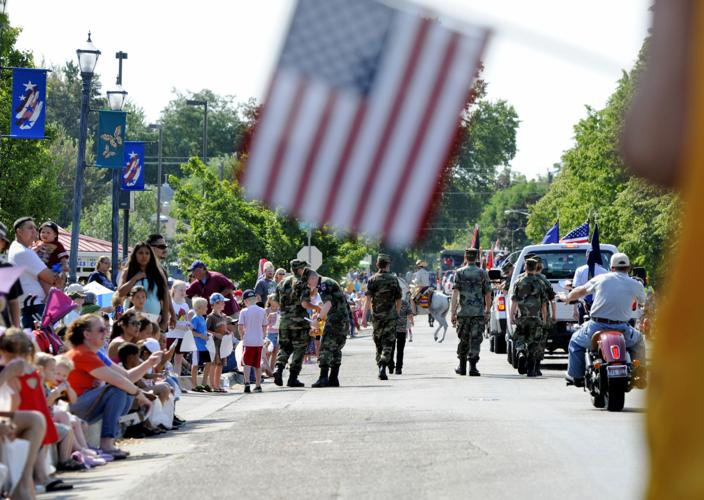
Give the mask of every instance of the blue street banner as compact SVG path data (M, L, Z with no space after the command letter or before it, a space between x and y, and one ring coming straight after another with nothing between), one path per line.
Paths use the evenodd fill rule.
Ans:
M20 68L14 68L13 73L12 100L12 114L10 122L10 137L26 139L44 139L46 108L46 69Z
M144 191L144 142L130 141L124 142L124 164L122 170L120 188L124 191Z
M541 243L542 244L555 244L559 243L559 221L557 221L553 227L546 233Z
M97 144L96 157L96 166L110 168L122 168L124 156L124 142L126 118L126 112L106 110L99 110L99 124L96 143Z

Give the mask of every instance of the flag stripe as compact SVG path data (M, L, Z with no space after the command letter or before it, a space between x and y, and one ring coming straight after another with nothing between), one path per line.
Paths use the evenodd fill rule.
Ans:
M326 201L322 219L323 223L330 222L336 207L335 203L338 201L338 194L340 189L343 185L342 179L345 169L351 158L354 148L357 143L357 139L367 114L367 106L366 102L361 102L357 109L352 123L351 132L345 145L339 162L335 170L334 181Z
M435 112L423 145L416 160L419 164L414 171L414 177L407 181L407 188L398 210L409 227L403 233L400 229L391 231L390 238L403 244L413 240L422 232L423 226L430 218L432 205L435 196L426 196L422 203L418 202L417 193L433 185L438 193L443 187L444 175L448 173L452 142L453 137L458 133L463 107L472 91L472 84L475 77L475 71L486 40L486 32L472 38L463 37L454 58L451 70L445 80L445 85L440 94L441 98Z
M359 229L362 216L368 201L372 185L377 177L377 172L395 125L396 120L409 89L408 83L412 78L416 68L423 45L429 31L431 20L423 19L418 29L413 46L409 54L401 82L401 86L397 93L390 113L387 118L381 139L378 144L359 199L355 209L351 227L355 231Z
M319 124L314 137L302 174L298 180L298 186L294 201L293 210L294 214L299 212L305 196L305 189L308 183L312 171L319 154L324 137L328 130L331 115L336 103L337 92L333 90L328 94Z
M263 198L265 202L270 203L272 199L284 156L292 130L300 109L305 93L306 86L303 79L299 79L296 86L295 93L290 106L286 120L283 123L282 133L278 139L276 150L271 166L271 173L266 184Z
M426 134L442 90L444 86L445 79L450 68L451 63L455 55L459 40L459 34L453 33L449 41L441 64L441 68L436 77L430 97L427 101L423 116L412 143L405 165L401 174L401 178L404 179L411 175L412 169L417 166L417 158L422 145L422 139ZM398 208L400 207L401 197L404 191L408 187L402 182L397 182L387 215L383 225L384 234L388 234L396 218Z

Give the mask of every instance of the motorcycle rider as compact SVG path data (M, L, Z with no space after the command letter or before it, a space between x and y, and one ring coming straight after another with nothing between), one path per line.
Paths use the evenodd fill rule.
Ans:
M632 314L632 305L635 299L640 303L645 303L646 297L643 285L629 276L631 265L628 256L623 253L616 253L611 257L610 272L597 276L585 284L574 289L568 294L560 294L560 299L565 302L570 302L591 294L594 296L590 320L586 322L572 335L569 345L568 371L565 378L569 383L579 387L584 386L585 362L585 350L590 345L593 334L601 330L614 330L623 332L627 348L633 359L638 359L641 364L634 377L635 386L643 389L646 384L644 368L646 360L645 344L641 333L628 324Z

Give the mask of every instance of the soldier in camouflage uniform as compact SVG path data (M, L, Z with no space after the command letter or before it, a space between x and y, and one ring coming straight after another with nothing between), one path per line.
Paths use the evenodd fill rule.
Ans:
M546 348L548 339L554 323L553 322L556 317L556 308L555 297L556 295L550 281L542 274L543 268L543 264L542 260L538 255L533 258L538 262L537 269L537 275L543 284L547 301L546 320L542 329L542 333L540 341L539 352L539 356L535 363L535 371L537 376L542 376L540 365L544 357L544 353Z
M317 289L323 304L317 319L325 322L320 347L318 360L320 369L319 379L311 386L316 388L321 387L339 387L339 381L338 377L342 358L341 351L345 344L349 327L350 312L346 297L339 284L331 278L319 276L311 272L308 282L312 294Z
M456 271L450 308L452 324L457 330L459 341L457 352L459 365L455 372L460 375L467 375L467 360L470 365L469 376L480 376L477 366L485 325L486 318L491 306L491 285L487 273L476 265L479 252L475 249L465 249L465 265ZM457 311L458 304L461 308Z
M283 386L283 371L291 355L292 356L287 387L304 387L303 383L298 380L298 376L302 368L302 363L309 341L310 324L306 321L307 311L302 305L302 296L308 289L307 283L301 281L301 277L308 263L295 259L290 262L292 275L280 282L276 289L275 299L280 305L281 317L280 315L279 338L280 349L276 361L276 371L274 375L274 383L278 386Z
M402 292L397 278L389 272L391 257L385 254L379 254L377 261L378 272L368 280L365 304L364 326L366 327L366 313L372 308L373 336L376 347L376 359L379 369L379 380L389 380L385 370L391 359L391 353L396 337L396 324L401 304Z
M548 302L543 283L537 275L537 261L531 258L525 260L526 272L515 283L512 297L511 318L516 326L513 337L518 359L518 367L519 373L527 373L529 377L536 377L536 362L539 358L540 341L542 336ZM516 315L520 310L520 316Z

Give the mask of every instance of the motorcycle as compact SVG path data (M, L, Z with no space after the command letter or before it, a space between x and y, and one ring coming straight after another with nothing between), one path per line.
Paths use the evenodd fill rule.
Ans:
M640 360L632 360L627 350L623 332L612 330L603 330L595 333L592 337L591 344L585 353L586 360L585 389L590 393L593 406L597 408L605 408L609 411L622 411L625 401L625 393L629 392L634 386L634 372L640 365Z

